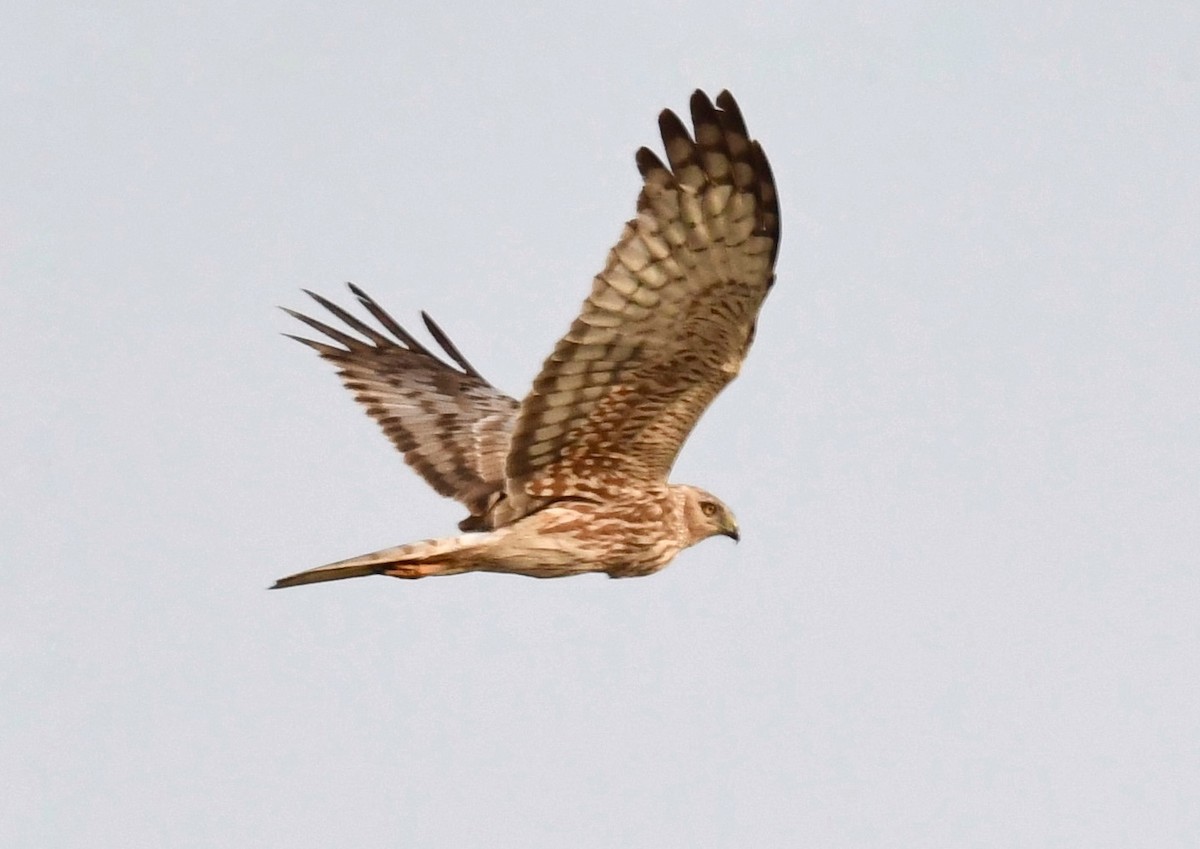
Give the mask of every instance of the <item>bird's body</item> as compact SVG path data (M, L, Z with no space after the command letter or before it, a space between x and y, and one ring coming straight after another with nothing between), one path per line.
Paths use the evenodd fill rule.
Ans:
M636 156L644 181L636 218L627 224L574 324L556 347L521 403L490 386L427 316L426 326L455 366L442 361L408 333L362 290L350 286L361 304L391 336L386 335L324 298L311 296L367 341L295 312L288 312L338 344L300 339L338 367L343 380L410 463L440 493L456 498L469 509L457 536L402 545L279 579L276 588L379 573L408 579L475 571L505 572L545 578L595 572L630 578L657 572L685 548L714 535L739 536L732 512L714 496L695 487L667 483L667 474L696 420L738 371L753 339L757 313L772 283L779 236L778 205L770 169L759 145L749 139L735 101L724 91L714 105L698 91L691 100L695 140L671 111L661 113L660 124L670 169L645 147Z
M407 578L457 574L468 571L504 572L541 578L564 577L598 571L615 578L647 576L664 567L683 549L714 533L737 537L737 527L729 513L710 534L703 504L719 505L714 497L693 487L666 484L651 491L612 492L603 500L571 500L556 502L499 529L413 543L387 549L303 572L276 582L281 587L375 574Z

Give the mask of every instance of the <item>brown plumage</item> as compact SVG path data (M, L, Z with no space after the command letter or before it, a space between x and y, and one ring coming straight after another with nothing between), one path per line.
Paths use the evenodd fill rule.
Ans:
M600 571L614 577L640 576L659 570L685 548L718 533L737 538L737 525L727 507L704 490L666 482L675 458L702 413L738 371L753 339L756 317L773 280L779 241L779 212L773 177L760 145L750 139L734 97L723 91L714 104L699 90L690 99L694 138L675 114L664 110L659 119L668 165L645 147L635 157L643 179L636 217L626 225L574 323L547 360L521 403L490 386L427 315L424 322L450 363L425 348L362 290L350 286L359 302L391 337L316 294L310 296L367 341L295 312L287 312L337 344L297 338L336 365L342 379L416 471L439 493L459 500L470 512L459 528L475 533L399 546L279 579L276 588L372 574L411 578L475 571L510 572L544 578Z

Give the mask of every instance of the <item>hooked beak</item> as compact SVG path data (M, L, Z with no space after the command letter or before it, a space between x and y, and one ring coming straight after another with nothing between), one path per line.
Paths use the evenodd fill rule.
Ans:
M738 526L732 520L721 532L721 534L730 538L736 543L740 541L740 535Z

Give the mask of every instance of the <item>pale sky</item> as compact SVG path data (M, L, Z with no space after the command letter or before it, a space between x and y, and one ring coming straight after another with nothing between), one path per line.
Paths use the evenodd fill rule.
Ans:
M595 3L223 4L12 4L0 16L0 286L3 290L0 428L0 845L7 847L744 847L1195 847L1200 840L1200 9L1192 4L1007 4L997 13L939 4ZM410 582L374 578L267 593L275 577L378 548L451 532L463 512L412 473L315 354L279 335L298 328L276 305L309 309L302 286L344 301L353 280L414 330L426 308L489 379L519 397L570 322L637 197L636 147L657 144L657 110L684 110L694 88L733 91L773 164L784 209L779 274L741 378L717 400L686 447L673 477L714 491L738 513L744 539L706 541L651 578L625 581L474 575Z

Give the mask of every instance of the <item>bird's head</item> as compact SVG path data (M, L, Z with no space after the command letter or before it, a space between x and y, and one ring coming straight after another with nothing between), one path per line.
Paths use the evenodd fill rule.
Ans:
M680 486L684 496L683 513L693 544L714 535L724 535L736 541L740 539L738 525L733 513L724 503L710 493L696 487Z

